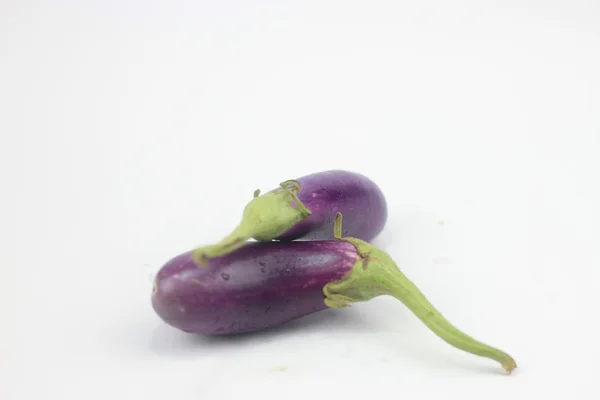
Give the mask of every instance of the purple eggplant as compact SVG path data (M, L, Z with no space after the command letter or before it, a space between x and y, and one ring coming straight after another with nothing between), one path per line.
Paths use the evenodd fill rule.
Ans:
M241 221L232 233L218 243L201 247L195 250L194 257L200 264L205 264L210 258L226 254L244 245L247 240L252 238L258 241L326 240L333 239L333 222L337 212L341 212L345 218L344 235L369 242L382 231L387 221L387 203L382 191L372 180L355 172L339 170L332 170L311 174L297 179L283 182L280 187L261 195L259 190L255 191L253 200L247 203L244 209Z
M367 301L380 295L390 295L401 301L427 326L444 341L461 350L498 361L508 373L516 367L515 361L506 353L476 340L457 329L441 315L414 284L401 272L388 254L359 239L341 236L342 215L338 213L335 219L334 240L278 242L263 243L249 242L226 255L213 258L200 269L195 261L191 250L168 261L156 275L152 295L152 306L159 317L169 325L188 333L215 335L227 335L259 331L329 308L348 307L350 303Z

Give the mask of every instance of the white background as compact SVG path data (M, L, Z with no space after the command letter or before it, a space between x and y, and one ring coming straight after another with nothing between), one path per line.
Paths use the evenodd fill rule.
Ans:
M121 1L2 1L0 7L1 309L0 399L239 399L254 395L262 399L399 398L525 399L546 398L598 399L600 300L600 4L596 1ZM331 168L356 170L378 182L391 206L387 228L374 243L385 249L448 319L466 332L513 355L520 367L507 377L495 362L458 351L434 335L397 301L383 297L342 310L329 310L296 321L272 332L229 340L192 337L163 325L150 307L151 275L169 258L196 245L218 240L234 226L255 189L269 190L284 180Z

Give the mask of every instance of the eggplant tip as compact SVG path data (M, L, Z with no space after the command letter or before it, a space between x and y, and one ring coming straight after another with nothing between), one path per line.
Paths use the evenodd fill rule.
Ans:
M152 287L152 293L151 291L152 296L156 295L157 291L158 291L158 287L156 279L154 279Z

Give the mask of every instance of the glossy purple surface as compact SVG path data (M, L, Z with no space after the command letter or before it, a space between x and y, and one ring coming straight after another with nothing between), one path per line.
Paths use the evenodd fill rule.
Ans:
M250 332L276 326L299 317L325 309L323 290L324 285L332 281L338 280L351 270L358 257L355 246L347 242L333 240L325 241L272 242L266 243L249 242L239 249L227 255L211 259L206 267L200 268L192 261L191 252L184 253L167 262L157 274L152 299L152 306L160 318L170 325L187 332L217 335Z
M281 240L325 240L333 238L333 225L336 213L341 212L343 216L343 236L356 238L366 241L372 241L383 229L387 220L387 206L385 198L381 190L372 180L358 173L340 170L331 170L308 175L297 179L301 186L298 198L313 213L307 219L297 224L276 239Z

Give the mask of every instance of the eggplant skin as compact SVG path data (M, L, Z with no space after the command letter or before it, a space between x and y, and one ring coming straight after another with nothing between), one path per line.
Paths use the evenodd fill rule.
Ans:
M328 240L333 238L333 225L336 213L341 212L344 218L343 236L357 238L368 242L375 238L384 228L387 221L388 213L387 203L383 192L375 182L363 175L355 172L342 170L332 170L312 174L296 179L301 188L297 196L300 200L312 213L308 218L300 222L275 239L283 241L294 240Z
M339 280L351 270L359 257L356 247L349 242L334 240L317 241L270 242L266 243L250 242L229 254L211 259L205 267L199 268L192 258L192 250L170 259L156 274L151 300L153 309L165 323L180 330L191 333L214 335L223 335L253 332L280 325L291 320L328 308L324 302L323 288L327 283Z

